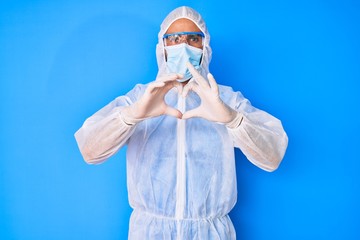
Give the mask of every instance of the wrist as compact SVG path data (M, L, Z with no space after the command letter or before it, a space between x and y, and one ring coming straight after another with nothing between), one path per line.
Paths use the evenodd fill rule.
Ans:
M142 118L137 117L132 106L127 106L123 108L120 113L121 119L128 125L134 125L139 122L143 120L144 119L140 119Z
M233 119L229 122L224 124L227 126L227 127L232 129L236 128L240 126L242 122L244 117L242 113L238 112L237 112L234 110L235 115Z

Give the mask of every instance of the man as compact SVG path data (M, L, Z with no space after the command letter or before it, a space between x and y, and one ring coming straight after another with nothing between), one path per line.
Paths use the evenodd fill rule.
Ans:
M101 163L114 154L127 143L127 180L130 206L134 209L130 220L129 239L236 239L235 231L228 214L235 204L237 196L235 163L234 158L234 147L238 147L252 163L265 170L272 171L278 167L284 155L288 140L280 121L267 113L251 106L248 100L243 97L240 92L235 92L229 87L217 85L213 76L209 72L209 64L211 57L210 36L203 20L196 11L188 7L180 7L171 12L162 23L156 50L159 69L157 80L146 85L138 85L126 95L117 98L85 121L84 125L75 134L81 152L85 160L92 164Z

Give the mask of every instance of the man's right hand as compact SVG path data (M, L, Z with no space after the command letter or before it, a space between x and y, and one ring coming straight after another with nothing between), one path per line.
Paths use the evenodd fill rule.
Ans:
M183 78L182 74L170 74L159 78L155 81L150 83L144 93L142 97L136 102L131 105L126 107L122 109L121 114L124 121L128 124L132 125L145 119L162 115L170 115L180 119L182 118L182 113L178 110L167 105L164 99L168 91L173 88L176 87L181 95L182 89L182 84L176 80Z

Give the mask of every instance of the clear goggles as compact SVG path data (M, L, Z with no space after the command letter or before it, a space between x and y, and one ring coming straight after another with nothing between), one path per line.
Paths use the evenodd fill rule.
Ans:
M163 37L164 42L165 46L171 46L183 43L187 43L189 45L194 47L201 48L203 47L203 38L206 36L201 32L174 32L176 33L165 34Z

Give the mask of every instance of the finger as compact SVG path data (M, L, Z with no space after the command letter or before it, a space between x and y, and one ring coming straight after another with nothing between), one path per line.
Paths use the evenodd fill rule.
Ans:
M164 82L172 81L183 78L183 75L182 74L173 73L163 76L160 77L155 81Z
M209 74L207 75L210 86L213 91L218 93L218 86L215 79L211 73L207 73Z
M198 82L200 86L205 88L208 87L209 87L209 85L205 78L200 74L190 62L187 62L186 65L188 68L193 77L195 78L196 82Z
M152 94L153 94L161 88L160 90L166 93L167 92L171 89L175 87L178 89L179 93L183 92L182 91L182 87L181 83L176 80L168 80L164 78L160 79L161 78L157 78L159 79L149 84L148 89L147 91ZM177 77L181 77L181 75L176 75L176 78ZM169 77L174 77L175 75L173 75Z
M166 110L165 108L165 112L164 114L176 117L177 118L181 119L183 114L178 110L174 108L167 106Z
M190 83L186 84L182 91L182 96L185 97L189 94L187 93L192 90L196 87L197 83L195 81L191 81L193 82L188 82Z
M170 89L177 88L180 94L181 94L182 90L182 86L181 83L175 80L171 81L165 82L165 85L163 89L164 92L168 92Z
M200 117L200 113L199 109L200 110L199 108L195 108L195 109L190 110L186 112L182 115L182 119L185 119L183 120L195 117Z
M183 89L183 85L179 82L178 81L174 81L173 83L173 87L175 87L178 91L179 94L182 94Z
M165 84L164 82L155 82L157 81L153 82L149 84L147 89L145 90L149 92L149 93L153 93L156 89L157 91L157 88L160 88L166 85Z
M170 79L175 80L177 76L177 74L175 73L171 73L169 74L163 75L157 78L156 81L158 81L162 82L168 80L166 79Z
M186 62L186 66L187 66L190 72L194 78L198 78L202 77L200 74L190 62Z
M183 79L184 77L184 75L179 73L177 74L178 78L176 79Z

